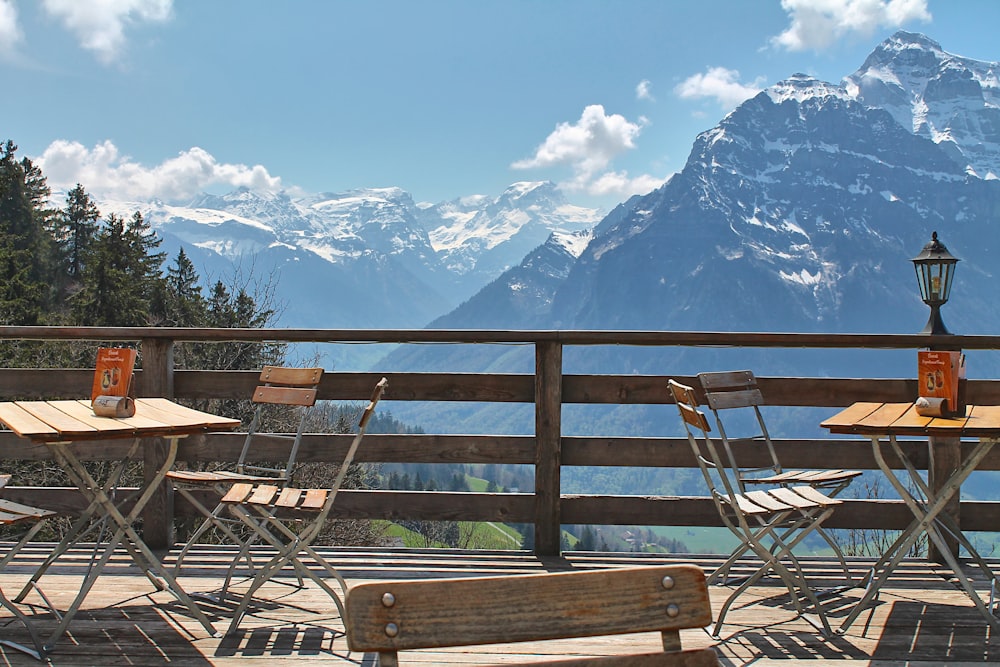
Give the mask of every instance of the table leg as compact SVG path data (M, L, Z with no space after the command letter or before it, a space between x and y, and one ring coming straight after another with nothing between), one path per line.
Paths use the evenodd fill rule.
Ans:
M875 580L873 569L873 580L865 594L843 623L839 631L843 632L855 620L860 612L877 595L877 590L897 566L908 549L914 544L921 534L926 534L930 543L935 546L948 567L953 571L961 586L987 620L994 625L1000 625L1000 619L993 615L989 607L978 594L962 570L957 558L952 552L940 528L944 527L962 543L995 585L992 571L961 532L957 524L941 512L951 503L951 497L992 448L993 441L981 440L970 455L947 480L942 483L938 493L934 494L898 444L894 435L889 435L888 440L894 452L902 463L917 491L923 498L918 498L898 479L883 457L881 449L881 438L872 436L873 449L878 465L915 517L913 521L878 562L875 567L885 564L882 573ZM886 562L885 557L890 554L890 559Z
M896 568L925 529L926 524L921 518L922 513L917 505L917 501L895 475L882 453L882 438L876 435L871 437L874 456L879 467L887 479L911 510L915 517L872 567L864 594L841 624L838 632L843 633L848 629L872 600L876 598L881 587ZM898 446L894 437L890 436L888 442L898 457L909 470L913 466Z
M39 566L15 598L15 602L21 602L53 563L73 545L81 541L83 536L101 524L93 524L92 520L101 504L96 495L92 494L88 505L68 530L54 549ZM132 459L138 448L139 443L136 439L123 461L116 464L102 490L105 495L112 493L112 489L118 482L128 461ZM71 476L71 480L79 487L79 481L72 476L75 471L69 463L62 459L58 459L58 453L54 452L61 467ZM98 488L95 481L93 488Z
M168 438L170 445L168 456L151 478L152 482L144 487L127 516L122 514L111 498L108 486L98 484L67 445L63 442L52 446L56 458L83 494L90 499L88 510L92 517L99 507L105 518L112 520L117 528L109 541L97 547L104 549L103 554L92 566L71 606L64 614L59 625L46 644L46 650L50 650L64 633L119 544L124 546L135 563L158 589L170 591L204 627L213 636L219 635L211 622L159 561L135 530L133 524L173 464L177 449L177 438ZM78 530L67 539L63 552L86 531Z

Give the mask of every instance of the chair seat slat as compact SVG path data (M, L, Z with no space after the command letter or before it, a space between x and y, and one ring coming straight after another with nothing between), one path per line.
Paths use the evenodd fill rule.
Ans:
M280 490L278 486L267 484L262 484L254 487L253 491L246 500L247 504L266 505L271 504L276 497Z
M833 506L842 504L841 500L827 496L812 486L797 486L790 489L798 495L806 499L819 506Z
M243 503L253 490L253 484L249 483L238 483L233 485L225 495L221 499L223 503Z
M302 504L302 509L311 510L320 510L324 505L329 493L329 489L308 489Z
M302 495L302 490L294 487L287 487L282 490L275 502L276 507L289 508L293 508L297 506Z

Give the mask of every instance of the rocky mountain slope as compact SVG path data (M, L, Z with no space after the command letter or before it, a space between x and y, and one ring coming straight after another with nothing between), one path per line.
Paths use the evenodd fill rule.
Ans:
M529 282L525 275L500 277L490 289L507 283L507 294L493 294L494 303L518 303L509 325L547 328L916 333L922 329L929 313L919 296L911 260L936 231L960 262L951 301L941 310L948 326L955 333L994 333L1000 329L1000 279L995 269L1000 209L1000 82L1000 65L954 56L925 36L900 31L881 44L858 70L836 85L797 73L744 103L695 140L685 167L658 190L623 205L598 226L593 240L565 274L534 301L512 299L513 286ZM855 353L848 359L819 350L758 354L752 351L689 351L679 355L615 349L566 354L565 362L572 372L693 372L738 364L766 373L912 375L909 355ZM421 349L393 355L390 360L401 368L447 367L446 350ZM970 355L970 374L997 375L1000 364L986 356ZM493 366L502 351L485 351L479 360L462 359L468 371ZM441 321L453 327L477 327L477 317L459 318L460 309ZM530 356L519 362L522 371L530 370Z

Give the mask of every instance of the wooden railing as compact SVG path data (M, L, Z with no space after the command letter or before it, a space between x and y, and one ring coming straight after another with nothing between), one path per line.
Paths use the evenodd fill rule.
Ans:
M369 434L357 458L361 462L522 464L534 467L534 491L513 493L461 493L351 489L338 498L337 516L348 518L510 522L534 524L535 551L542 555L559 554L562 524L701 526L721 526L712 502L704 497L561 494L561 473L564 466L695 467L688 443L679 437L567 436L562 432L561 411L566 404L667 404L666 377L692 381L691 376L671 375L668 367L662 375L577 375L563 372L563 352L566 347L609 345L666 347L892 349L946 348L972 350L1000 350L1000 336L962 336L608 331L481 331L0 327L0 340L74 340L139 342L143 366L137 377L139 395L182 399L245 398L256 384L257 371L181 370L174 367L174 345L179 342L392 343L531 344L535 352L534 374L328 372L322 380L320 400L363 401L381 376L390 378L386 401L468 401L535 404L534 435ZM856 401L905 401L917 396L916 378L759 377L759 383L770 405L839 408ZM777 439L775 443L786 467L877 469L868 440L827 438ZM90 396L91 369L0 369L0 400ZM902 529L912 517L900 500L847 499L825 525L833 528ZM172 543L172 518L193 513L164 486L144 516L143 532L151 545L165 547ZM243 438L238 433L219 433L183 439L178 458L189 461L235 460ZM1000 522L1000 502L966 501L949 509L967 531L995 531ZM6 493L11 498L58 509L77 509L81 500L72 489L15 487ZM299 455L302 461L336 461L342 458L351 435L308 434ZM51 457L45 446L33 446L8 432L0 432L0 459L44 460ZM1000 380L972 380L968 384L969 403L1000 404ZM89 460L112 460L120 456L126 444L109 440L89 449ZM933 480L939 474L918 443L905 443ZM980 469L1000 470L999 449L986 458ZM153 463L163 450L149 446L146 462ZM746 451L740 456L763 463L760 452ZM951 448L956 456L965 444L955 441ZM949 465L944 455L934 462Z

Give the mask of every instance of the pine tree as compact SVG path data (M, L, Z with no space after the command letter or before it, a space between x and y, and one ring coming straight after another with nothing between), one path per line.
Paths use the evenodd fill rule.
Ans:
M201 326L205 322L207 311L207 304L202 294L197 271L182 247L172 266L168 267L165 285L166 304L164 304L165 316L164 324L168 326L187 327Z
M128 223L115 214L111 214L95 238L85 259L82 284L82 289L72 298L75 321L93 326L149 326L153 317L152 304L163 301L163 279L160 272L164 254L154 251L161 243L137 211Z
M44 206L50 191L40 170L26 158L18 160L16 156L17 147L9 139L0 149L0 304L4 304L0 316L5 324L32 325L43 323L43 315L52 302L53 267L54 247L45 226L53 213Z
M588 525L585 525L582 531L580 539L577 545L577 550L584 551L595 551L596 535L592 527Z
M54 219L52 233L58 248L58 253L64 272L70 283L78 282L81 276L86 255L97 233L99 227L100 211L81 185L77 184L67 195L65 208Z
M198 344L184 345L191 350L184 363L186 368L245 369L259 369L265 365L279 363L284 359L286 346L278 343L237 342L222 344ZM243 288L239 288L234 293L220 280L213 285L204 304L205 310L202 326L218 328L263 328L272 323L275 311L260 303Z

